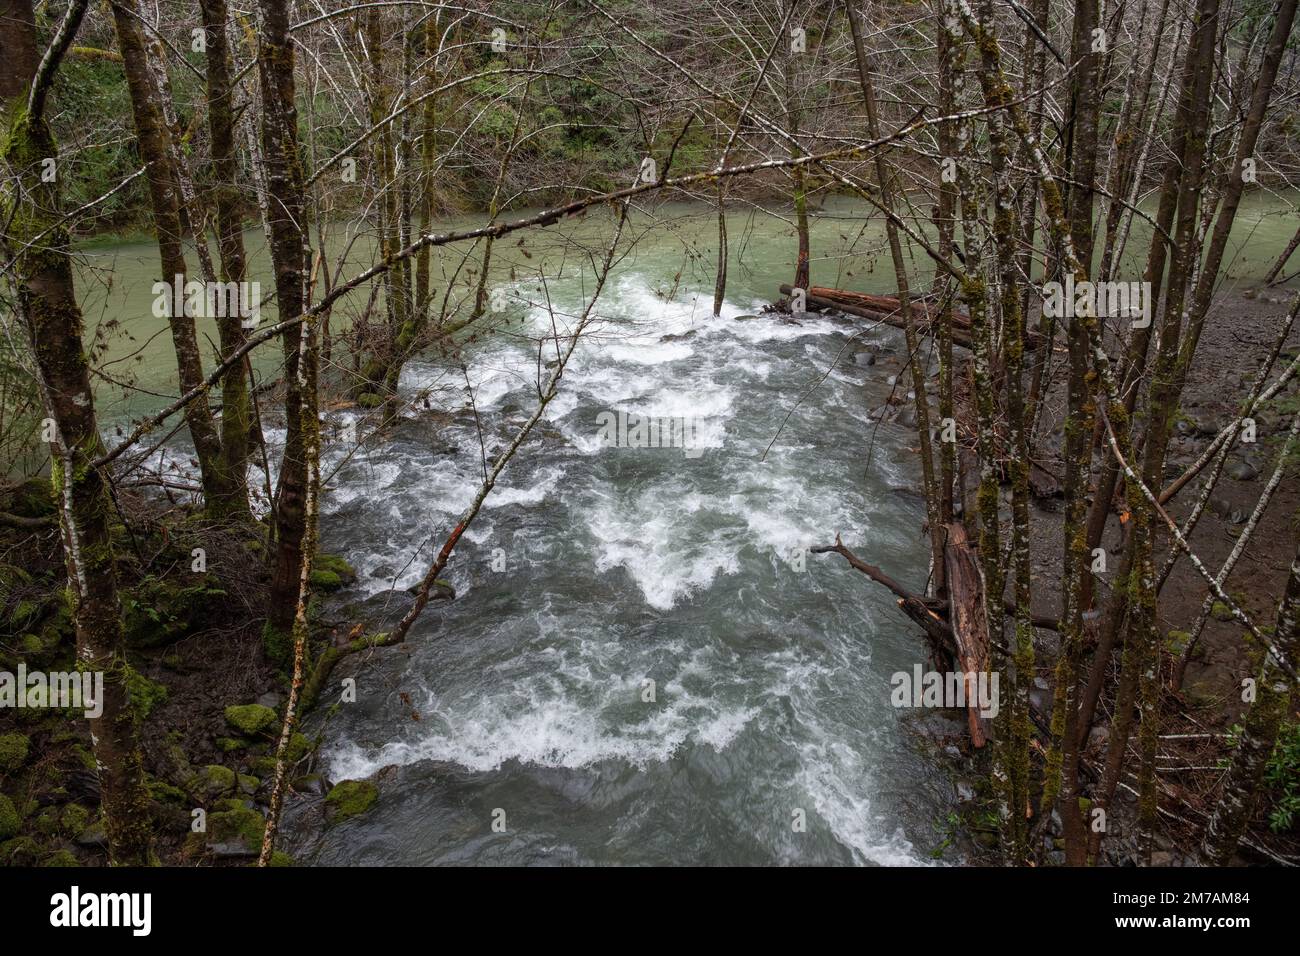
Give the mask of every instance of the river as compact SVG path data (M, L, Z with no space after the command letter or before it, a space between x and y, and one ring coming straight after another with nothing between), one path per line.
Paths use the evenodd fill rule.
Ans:
M809 315L796 324L756 313L788 278L792 238L782 221L742 210L729 216L734 258L726 303L720 317L711 316L713 221L707 208L665 207L665 224L639 223L636 252L621 263L539 429L510 464L444 574L458 597L431 605L403 644L337 674L357 678L357 699L313 717L309 729L322 734L321 765L331 780L379 775L381 796L369 813L334 827L320 827L310 800L289 806L286 849L304 864L913 864L932 861L957 802L953 781L915 732L916 716L890 706L890 675L924 661L923 643L887 594L835 557L806 554L836 536L911 587L924 585L923 506L911 493L919 470L908 428L871 421L901 366L901 333ZM606 224L595 214L558 238L499 243L493 282L510 290L516 324L467 347L469 377L450 365L412 362L400 384L413 409L383 437L353 408L331 412L324 464L323 545L355 565L359 580L330 603L326 617L380 621L396 612L479 485L483 466L536 406L537 340L552 327L546 299L561 313L579 311L591 279L571 241L600 235ZM864 231L860 208L838 202L815 222L813 268L815 283L885 292L893 282L846 251L880 252L879 220ZM157 261L150 246L117 245L91 251L111 261L113 288L97 288L104 316L119 317L138 345L160 329L142 310ZM607 447L600 439L599 415L613 411L698 422L696 449ZM1248 273L1265 271L1293 225L1247 209L1235 262ZM165 333L148 345L136 377L161 394L174 372ZM108 423L150 407L150 397L103 388ZM876 349L874 365L856 356L867 344ZM258 364L269 375L276 356L272 350ZM183 471L184 446L168 451Z

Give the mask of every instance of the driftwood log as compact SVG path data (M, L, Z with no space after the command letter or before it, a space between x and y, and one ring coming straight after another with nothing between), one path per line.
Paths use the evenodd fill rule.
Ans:
M963 526L959 522L946 525L944 559L950 611L949 621L957 648L957 663L966 685L967 712L974 747L982 747L988 738L987 718L981 716L977 688L977 676L989 670L989 635L983 596L983 578Z
M834 310L875 320L902 329L906 324L901 313L901 305L897 297L873 295L827 287L812 287L805 291L806 304L819 308ZM927 301L910 302L914 328L924 334L936 334L940 311ZM952 335L954 344L970 350L972 346L971 321L967 313L954 309L952 313ZM1042 342L1042 335L1031 330L1026 332L1026 348L1037 350ZM783 283L779 289L785 296L793 295L793 287Z

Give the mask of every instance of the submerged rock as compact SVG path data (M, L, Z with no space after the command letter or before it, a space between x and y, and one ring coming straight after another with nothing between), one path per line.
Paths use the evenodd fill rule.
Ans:
M331 823L339 823L369 810L377 800L378 790L376 786L368 781L354 780L345 780L334 786L327 795L325 800L327 817Z

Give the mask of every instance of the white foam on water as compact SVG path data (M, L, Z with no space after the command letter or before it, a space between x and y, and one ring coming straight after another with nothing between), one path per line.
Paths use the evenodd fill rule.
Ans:
M631 576L649 606L666 611L690 594L707 589L718 574L736 574L739 570L739 543L726 543L718 533L702 539L697 518L707 501L700 495L659 483L631 496L615 493L600 497L583 514L595 545L595 568L600 574L621 566ZM664 501L674 501L673 508L664 508Z
M640 768L667 761L691 738L719 750L724 750L758 713L753 707L719 711L712 702L685 695L663 702L638 723L614 723L604 717L606 707L619 699L626 703L639 700L640 687L612 677L596 687L598 702L581 701L573 696L557 696L547 681L536 681L490 698L477 697L466 707L433 705L422 723L438 730L415 740L389 742L376 749L345 741L330 748L325 756L333 779L361 779L388 765L406 765L424 760L445 761L478 772L494 771L510 760L539 767L582 768L607 760L620 760Z

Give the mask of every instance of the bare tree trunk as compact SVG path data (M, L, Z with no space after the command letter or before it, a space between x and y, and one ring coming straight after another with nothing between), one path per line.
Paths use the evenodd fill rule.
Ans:
M939 491L935 476L929 417L930 413L926 387L926 375L922 364L918 339L915 329L907 272L897 228L892 219L887 216L885 224L898 291L900 311L903 317L910 372L912 379L927 512L931 542L934 579L936 590L942 593L944 581L944 536L939 507ZM874 139L880 136L874 91L862 39L862 31L855 12L849 9L847 13L852 33L857 69L867 116L868 134ZM882 150L875 152L875 166L883 204L886 209L893 209L892 183Z
M261 138L268 193L276 198L269 212L270 250L274 270L280 321L303 315L310 258L309 234L305 217L305 182L299 147L295 98L294 53L289 33L288 0L259 0L262 22L259 37L258 63L263 105ZM269 658L283 665L289 661L291 634L304 562L303 540L307 519L305 508L308 478L308 456L303 433L303 419L307 402L299 367L303 330L297 322L284 330L286 440L277 494L276 543L265 641Z

